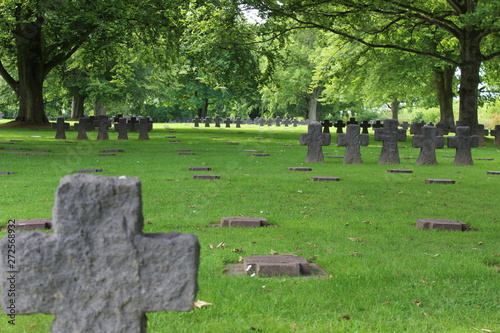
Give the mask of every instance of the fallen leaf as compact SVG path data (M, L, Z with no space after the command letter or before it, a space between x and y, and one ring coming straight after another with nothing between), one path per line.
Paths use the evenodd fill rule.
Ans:
M414 302L419 308L421 304L421 301L419 300L412 300L413 304Z
M423 312L422 314L428 316L433 315L431 313L427 313Z
M205 301L197 300L194 304L194 308L201 308L205 306L210 306L214 304L206 302Z
M272 250L270 251L271 255L279 255L279 252Z
M361 242L364 241L360 238L347 238L351 241L356 242Z
M243 249L241 248L237 248L239 249L233 249L232 252L243 252Z
M341 319L350 320L350 316L349 315L345 315L341 317Z
M361 256L363 255L359 252L355 251L352 251L348 254L355 256Z
M481 329L481 332L494 332L492 330L486 329Z

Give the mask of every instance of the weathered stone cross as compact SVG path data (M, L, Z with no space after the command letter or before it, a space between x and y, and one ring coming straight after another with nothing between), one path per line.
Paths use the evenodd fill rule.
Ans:
M332 123L327 119L325 119L321 124L323 128L323 133L330 133L330 127L334 126L333 125L333 123Z
M93 129L92 125L89 120L83 117L81 117L80 119L79 117L79 122L74 124L74 127L78 132L77 136L77 140L88 140L88 138L87 131Z
M194 124L194 127L199 127L200 119L197 115L193 120Z
M337 133L343 133L343 127L347 126L346 125L342 120L339 120L332 125L337 128L336 134Z
M307 163L324 163L324 158L322 150L322 146L326 146L331 144L331 135L328 133L322 133L322 125L318 122L314 122L308 125L308 133L306 134L304 133L300 135L300 145L308 145L308 152L305 161Z
M232 122L230 118L226 118L226 120L224 122L226 126L224 127L229 128L230 128L230 125Z
M471 147L479 147L479 139L477 135L470 135L470 127L466 126L457 126L455 130L456 135L452 137L448 137L448 148L456 148L456 152L454 162L455 165L460 166L468 166L474 164L471 153Z
M65 129L69 129L69 123L66 123L62 117L58 117L56 123L51 123L51 127L52 129L56 129L56 132L55 139L66 139Z
M53 212L53 233L28 232L16 233L16 264L14 269L7 266L7 245L10 238L4 237L0 242L3 267L0 271L2 287L2 306L5 312L12 296L8 296L9 276L14 275L16 288L15 303L16 314L46 313L56 315L50 331L59 333L76 332L146 332L146 312L171 311L187 311L192 308L197 289L197 274L199 259L199 246L196 236L191 234L169 233L146 234L142 232L143 222L140 181L135 178L121 178L79 174L63 177L57 190Z
M118 132L118 139L122 140L126 140L128 139L127 130L129 126L128 126L126 118L121 118L118 120L118 124L115 124L114 127Z
M220 127L220 123L222 120L222 118L218 115L216 115L214 119L215 125L215 127Z
M107 116L100 116L97 118L99 119L94 121L94 126L98 127L98 135L97 140L109 140L108 129L111 125L111 120L109 120Z
M152 129L152 124L148 122L148 121L146 118L142 117L139 118L139 123L137 123L135 124L136 130L139 130L139 135L138 139L141 140L149 140L149 136L148 131Z
M406 141L406 131L402 129L398 129L398 121L395 119L386 119L383 123L383 128L375 128L375 132L374 139L377 141L383 141L383 146L379 157L378 164L399 164L400 162L399 152L397 144L398 141Z
M235 121L236 127L237 128L241 128L242 120L240 117L237 117Z
M344 164L361 164L362 160L360 152L360 146L368 146L369 142L369 134L360 134L360 126L356 124L348 124L347 127L346 134L338 134L338 146L347 147L344 156Z
M424 125L421 129L421 134L413 136L412 141L412 146L415 148L420 148L420 153L418 158L416 162L417 165L437 165L438 163L436 157L435 149L440 149L444 148L444 136L437 136L437 128L433 126Z

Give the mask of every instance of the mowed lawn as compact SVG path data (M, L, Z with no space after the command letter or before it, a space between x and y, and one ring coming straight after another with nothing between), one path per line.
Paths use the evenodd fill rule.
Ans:
M89 141L68 142L54 139L55 131L0 129L0 142L23 140L12 144L0 144L0 171L14 171L0 176L0 225L5 225L9 219L50 218L55 191L61 178L85 168L104 169L99 175L136 177L141 178L145 232L183 232L196 234L201 244L198 299L213 304L184 313L148 313L148 332L500 332L500 175L489 175L486 171L500 171L500 147L493 146L491 137L486 140L486 146L472 149L473 158L491 158L495 160L475 160L475 166L459 167L453 164L454 149L437 150L438 166L415 166L416 160L420 151L411 147L411 135L400 145L401 165L377 165L381 146L370 135L370 146L360 148L364 163L360 165L344 165L341 158L331 156L343 155L345 148L336 146L336 134L332 134L332 145L324 148L325 164L304 164L307 148L299 145L299 135L308 128L244 126L240 128L194 128L189 124L156 124L149 141L137 141L138 133L129 133L130 140L117 140L117 132L110 132L110 141L96 141L97 132L89 132ZM235 264L246 255L293 254L302 256L325 271L326 275L297 278L286 277L270 278L225 275L226 264ZM15 326L10 325L6 315L0 316L0 332L49 332L53 315L17 315ZM472 230L467 232L417 231L414 224L419 218L452 219L467 223ZM216 225L222 216L264 216L270 224L266 229L221 228ZM423 184L426 178L454 179L455 185ZM311 176L341 177L340 182L313 182ZM220 175L220 180L194 180L194 174ZM105 149L124 149L115 156L97 156ZM388 168L412 169L412 174L387 173ZM313 167L311 172L287 171L287 167ZM212 171L188 171L189 167L210 166ZM67 140L76 141L76 131L67 131ZM191 149L195 155L180 155L178 149ZM243 150L256 150L271 156L256 156ZM49 155L22 155L14 152L37 152Z

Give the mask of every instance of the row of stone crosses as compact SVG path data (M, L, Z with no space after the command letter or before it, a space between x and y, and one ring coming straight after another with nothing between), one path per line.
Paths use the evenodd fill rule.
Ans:
M214 127L221 127L222 122L226 128L230 128L231 124L235 124L235 128L240 128L242 124L248 125L271 126L275 126L279 127L283 125L283 126L287 127L291 125L296 128L299 125L309 125L311 122L308 120L287 119L289 118L281 119L279 116L275 118L268 118L268 119L257 117L253 119L242 119L241 117L237 117L233 120L234 119L228 118L224 119L217 114L213 119L209 117L201 118L198 117L181 119L177 118L170 122L175 123L179 122L188 123L193 122L195 127L200 127L200 124L204 124L205 127L210 127L211 124L214 124Z
M139 140L149 140L149 136L148 132L152 130L152 119L150 118L130 116L124 117L120 115L109 119L104 114L96 118L92 116L88 118L79 118L79 122L74 124L74 129L78 131L77 140L88 140L87 131L91 131L97 128L98 132L97 140L108 140L109 136L108 132L110 127L114 125L114 129L118 132L118 139L124 140L128 139L127 131L139 131ZM56 131L55 139L66 139L66 135L65 130L70 129L70 124L65 122L63 117L59 117L56 122L51 125Z
M381 153L378 160L378 164L400 164L398 142L406 141L406 128L398 128L398 121L394 119L385 119L380 127L375 127L374 140L383 142ZM421 149L416 165L438 165L435 150L444 148L445 138L438 134L438 128L431 124L427 125L422 124L412 139L412 147ZM366 128L360 133L361 125L352 123L347 125L346 134L338 126L338 146L346 147L344 158L344 164L362 164L360 146L369 146L369 136ZM324 156L321 147L331 145L331 137L328 126L323 123L316 122L308 125L308 134L300 134L300 144L309 146L306 158L306 163L324 163ZM471 148L480 146L479 135L471 135L470 126L456 126L455 131L456 135L448 137L447 144L449 148L456 148L454 164L467 166L473 164ZM496 133L500 133L500 128L496 128L495 133L495 141L500 141L500 135L496 135Z

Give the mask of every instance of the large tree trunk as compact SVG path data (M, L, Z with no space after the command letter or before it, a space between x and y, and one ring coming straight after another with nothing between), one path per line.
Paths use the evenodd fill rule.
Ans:
M72 101L71 118L77 120L81 117L84 117L84 103L87 97L79 93L78 91L74 91Z
M438 67L434 68L434 80L437 98L439 104L440 112L440 122L446 124L449 130L455 125L454 119L453 108L453 81L454 75L456 68L452 66L445 66L443 69Z
M198 116L201 120L201 118L206 118L208 114L209 103L209 99L208 98L204 98L203 101L204 103L202 107L198 109Z
M20 24L17 30L16 35L17 60L19 80L18 85L19 107L19 112L16 121L31 123L49 123L45 114L43 98L43 83L46 75L43 60L41 26L42 18L39 25L26 23Z
M400 102L396 96L392 101L391 103L391 107L392 119L394 119L398 120L398 118Z
M469 31L465 31L463 37L461 40L461 63L460 67L461 73L459 94L460 100L459 120L471 128L471 134L477 134L478 117L478 87L480 83L480 68L482 56L480 50L480 41L479 32L471 30Z
M317 112L318 100L320 95L324 88L322 87L315 87L311 93L307 95L306 99L307 105L307 118L311 121L317 121Z
M98 97L97 97L94 104L94 116L97 117L101 115L105 115L107 114L107 110L105 105L103 101Z

